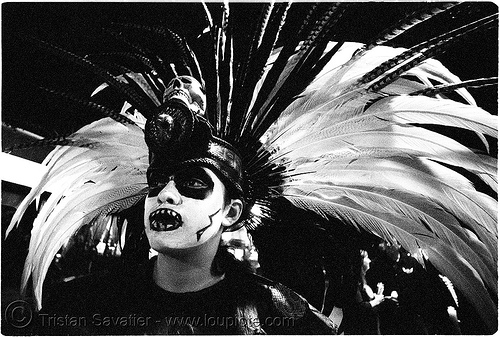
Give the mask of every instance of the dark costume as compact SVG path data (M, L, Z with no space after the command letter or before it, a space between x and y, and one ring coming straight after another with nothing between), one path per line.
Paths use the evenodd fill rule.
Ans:
M163 290L153 282L152 273L155 259L151 259L148 264L137 268L125 268L103 275L97 275L80 278L58 287L47 299L43 309L38 316L38 333L43 335L118 334L301 334L333 334L337 331L334 324L312 307L300 296L282 285L247 271L233 262L232 268L226 272L224 279L214 285L199 291L186 293L174 293Z
M362 335L381 334L380 327L379 313L378 315L379 306L374 307L370 304L370 300L372 300L364 289L362 284L359 284L356 293L356 295L353 301L344 307L343 318L341 325L341 330L347 335Z

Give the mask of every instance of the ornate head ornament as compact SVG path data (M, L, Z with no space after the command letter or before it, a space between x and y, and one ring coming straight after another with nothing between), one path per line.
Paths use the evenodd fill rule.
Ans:
M189 76L178 76L170 81L163 95L163 103L174 100L183 102L194 114L204 116L206 107L206 97L205 90L200 82L193 77Z
M241 158L237 151L227 142L212 135L212 127L205 117L206 98L202 85L194 78L190 76L178 76L171 80L163 95L163 102L153 116L147 121L145 129L145 139L150 151L150 165L148 171L148 179L155 179L163 175L170 175L174 170L191 165L202 165L210 167L225 181L228 189L235 195L243 197L242 181L243 177L243 170Z

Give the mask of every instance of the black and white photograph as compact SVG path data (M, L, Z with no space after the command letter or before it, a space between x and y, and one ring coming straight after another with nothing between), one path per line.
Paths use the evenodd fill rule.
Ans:
M1 2L1 90L2 146L0 175L2 195L1 334L11 336L42 335L224 335L247 334L296 335L494 335L498 330L498 6L493 2L311 2L218 1L94 2Z

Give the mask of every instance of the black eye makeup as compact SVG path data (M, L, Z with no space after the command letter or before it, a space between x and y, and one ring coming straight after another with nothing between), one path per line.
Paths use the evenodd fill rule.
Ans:
M188 168L188 169L177 172L174 176L174 181L178 190L180 194L190 198L199 199L199 200L207 198L212 192L214 187L214 183L212 179L205 170L201 167Z
M168 176L164 174L159 170L148 170L147 175L147 180L149 188L148 197L156 197L159 193L166 185L170 180L170 176Z
M214 186L214 182L207 172L201 167L193 167L178 171L168 177L158 172L151 172L148 178L148 182L150 189L148 196L151 197L157 196L168 183L171 179L175 182L175 186L180 194L186 197L201 200L207 198L212 193Z

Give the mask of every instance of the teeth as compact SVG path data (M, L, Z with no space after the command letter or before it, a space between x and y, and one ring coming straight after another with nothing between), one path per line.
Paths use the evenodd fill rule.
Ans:
M190 101L190 97L185 91L181 90L174 90L168 95L167 100L169 100L173 97L175 97L180 98L177 96L182 96L187 99L188 103Z
M172 210L168 209L159 209L152 213L151 213L149 218L150 222L150 229L157 231L171 231L176 229L182 226L182 219L180 215L176 212Z

